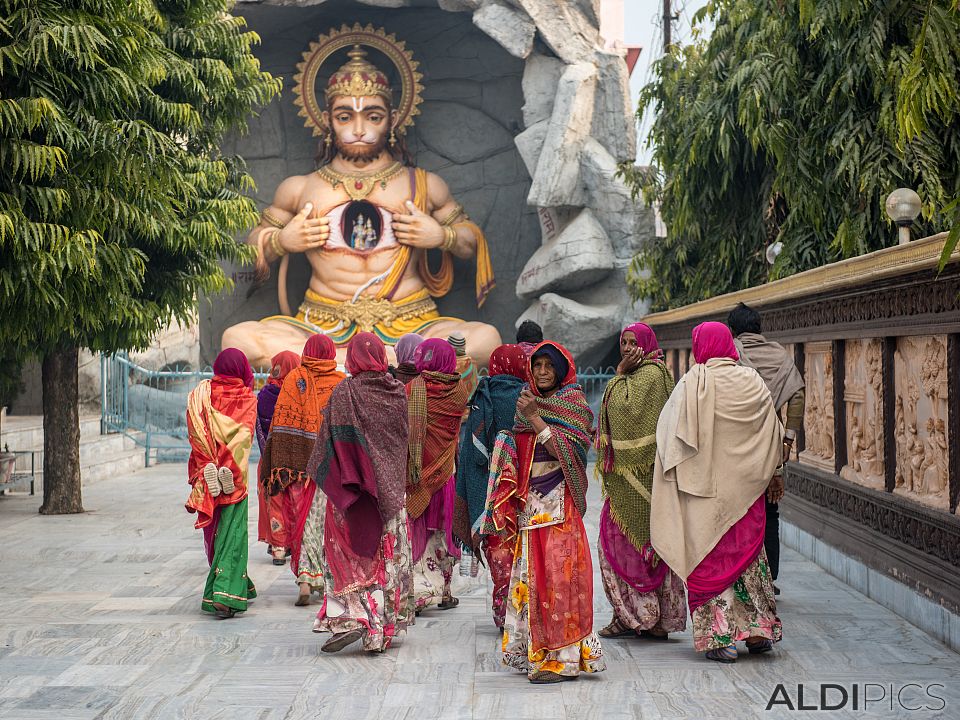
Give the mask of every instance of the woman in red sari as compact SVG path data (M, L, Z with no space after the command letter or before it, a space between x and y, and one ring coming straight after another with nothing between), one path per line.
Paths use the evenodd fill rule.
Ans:
M202 382L188 396L187 420L191 452L188 464L188 481L193 487L185 506L187 511L198 515L195 527L204 531L204 541L210 567L202 599L202 610L226 619L247 609L247 603L256 596L254 585L247 574L248 544L247 474L256 418L256 398L252 390L253 374L245 355L236 348L227 348L219 354L214 364L214 378Z
M325 595L313 632L332 632L332 637L320 648L325 652L336 652L359 640L367 652L383 652L414 619L411 569L405 506L405 485L408 439L407 402L403 383L389 375L384 343L375 334L360 332L352 338L347 348L346 368L352 375L333 389L308 468L327 501L324 527Z
M322 421L322 412L333 390L346 376L337 369L335 345L327 335L315 334L306 341L299 366L290 371L283 382L259 468L261 490L271 498L267 506L280 506L281 512L270 515L268 540L274 548L289 548L291 555L291 568L299 585L297 606L309 605L311 591L323 592L323 508L312 514L316 487L306 468Z
M582 519L586 509L586 458L592 435L593 416L581 387L576 382L576 368L568 351L557 343L543 342L534 349L530 362L530 384L520 394L513 431L500 433L494 449L490 472L495 478L483 533L500 535L505 543L513 543L515 548L502 642L502 663L526 672L531 683L549 683L576 679L581 672L596 673L605 669L600 642L593 630L593 573L589 546Z
M461 382L461 377L456 371L455 350L443 339L431 339L423 342L417 349L416 367L421 374L406 386L409 410L409 454L406 498L413 554L416 607L418 612L436 602L439 609L455 608L459 601L451 595L452 569L460 555L451 535L455 492L454 466L461 422L471 388Z

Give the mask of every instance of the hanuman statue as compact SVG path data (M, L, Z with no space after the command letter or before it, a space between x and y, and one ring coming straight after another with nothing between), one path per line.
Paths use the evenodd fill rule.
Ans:
M271 356L284 349L300 351L308 335L325 332L341 347L358 331L374 331L390 346L406 333L417 332L427 337L445 337L457 329L467 338L467 352L482 366L501 339L494 326L440 316L433 299L449 292L453 278L451 255L461 258L477 257L477 302L480 307L494 283L486 241L480 228L472 223L441 177L412 166L406 151L403 132L416 111L417 75L409 53L391 53L391 59L406 58L412 64L404 81L406 93L397 109L387 76L367 60L362 45L365 34L382 44L393 39L379 31L354 27L351 37L359 37L348 54L350 60L331 75L324 94L325 109L300 90L309 125L312 108L322 139L320 168L314 173L289 177L280 184L270 206L263 211L259 225L249 235L248 242L258 248L258 278L266 279L270 264L282 259L279 276L280 315L235 325L224 331L221 345L240 348L255 367L269 367ZM303 252L312 267L309 288L295 316L286 300L286 255ZM442 251L440 271L434 273L426 262L429 250ZM303 72L311 84L317 72Z

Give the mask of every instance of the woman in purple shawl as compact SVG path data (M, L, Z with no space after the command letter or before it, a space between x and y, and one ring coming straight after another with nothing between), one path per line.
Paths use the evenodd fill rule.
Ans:
M262 455L266 444L280 391L284 380L288 373L300 364L300 355L291 351L283 351L272 357L270 377L257 396L257 416L255 428L257 441L262 458L258 463L258 477L260 477L259 464L263 460ZM258 483L258 537L263 542L270 534L270 504L277 505L274 513L283 512L279 507L280 496L269 496L262 485ZM267 553L273 556L273 562L276 566L285 564L289 551L281 547L275 553L272 545L267 541Z
M407 536L405 497L408 437L408 414L404 385L389 375L384 343L373 333L358 333L348 344L345 367L351 375L333 389L307 469L327 499L324 526L324 599L313 628L315 632L330 632L333 636L320 648L325 652L336 652L361 639L364 651L383 652L414 618L411 554ZM382 590L382 602L373 595Z
M400 338L395 347L395 352L397 359L397 367L390 370L394 377L406 385L420 374L416 367L415 357L417 348L425 341L421 335L414 333L407 333Z

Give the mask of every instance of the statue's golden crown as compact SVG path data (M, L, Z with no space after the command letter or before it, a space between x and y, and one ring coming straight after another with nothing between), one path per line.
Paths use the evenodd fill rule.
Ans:
M325 97L328 103L336 96L361 97L380 96L387 100L392 106L392 91L387 76L366 59L367 54L358 43L348 53L349 61L330 76L325 93Z

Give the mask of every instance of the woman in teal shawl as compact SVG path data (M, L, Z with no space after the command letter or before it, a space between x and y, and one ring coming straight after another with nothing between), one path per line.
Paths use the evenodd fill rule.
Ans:
M489 363L489 376L481 379L472 399L469 416L464 425L459 450L453 532L462 545L475 553L482 550L489 566L493 583L492 594L494 621L502 631L514 549L503 544L498 536L487 536L481 539L477 534L478 525L486 505L490 458L498 433L513 428L517 400L528 378L526 353L519 345L502 345L493 351Z
M656 445L656 427L659 416L674 387L674 382L663 361L663 353L651 328L644 323L635 323L622 330L620 342L622 358L614 377L606 388L599 416L597 471L602 480L605 499L601 512L598 554L605 593L613 608L613 620L599 633L601 637L639 637L664 640L669 633L685 630L686 608L683 582L656 555L650 543L650 512Z

